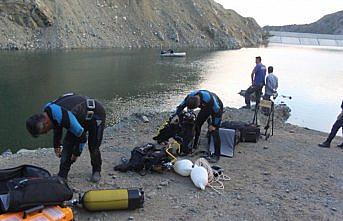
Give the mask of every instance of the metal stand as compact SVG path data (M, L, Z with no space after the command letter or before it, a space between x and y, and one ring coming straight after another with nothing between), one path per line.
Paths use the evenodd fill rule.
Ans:
M253 121L252 123L258 126L258 112L259 108L264 108L268 109L268 118L265 128L264 126L265 132L261 135L265 136L265 140L268 140L268 138L274 135L274 102L272 101L267 100L263 100L256 105L254 114ZM268 133L269 128L271 123L271 133Z
M271 101L271 106L268 116L268 120L266 126L264 127L265 131L264 135L266 140L270 137L274 135L274 107L274 102ZM268 131L270 127L270 121L272 125L271 129L271 133L272 134L268 133Z

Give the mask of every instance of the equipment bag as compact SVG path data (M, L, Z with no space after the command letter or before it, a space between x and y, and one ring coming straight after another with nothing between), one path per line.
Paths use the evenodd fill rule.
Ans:
M137 172L156 171L160 172L160 170L163 166L166 163L170 162L170 160L167 155L165 150L163 149L157 149L155 145L150 143L142 146L136 147L131 151L131 157L127 163L123 163L114 167L114 170L122 172L133 171ZM141 175L145 175L144 173L140 173Z
M110 189L106 190L91 190L85 193L82 198L81 203L84 209L94 212L95 211L118 210L123 210L127 209L131 210L143 207L144 201L144 191L141 189Z
M16 178L11 180L7 182L8 193L2 195L2 201L1 206L3 212L16 212L31 208L42 205L47 206L56 205L60 205L64 202L70 200L73 195L73 191L71 190L63 179L57 176L51 176L53 177L33 178Z
M72 209L68 207L50 206L52 207L39 207L29 210L21 212L12 213L8 213L1 215L0 216L0 220L5 221L72 221L74 217L73 214Z
M251 124L246 127L244 127L241 131L241 141L244 142L250 142L257 143L260 137L260 129L257 125L253 124Z

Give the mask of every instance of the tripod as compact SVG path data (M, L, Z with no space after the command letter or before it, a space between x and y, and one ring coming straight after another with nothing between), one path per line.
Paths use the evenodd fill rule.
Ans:
M268 119L266 124L264 128L265 130L264 134L261 135L265 136L265 140L268 140L268 138L274 135L274 102L270 100L262 100L256 104L253 120L252 124L258 125L258 111L260 106L262 111L263 110L268 116ZM269 132L270 126L271 123L271 133Z

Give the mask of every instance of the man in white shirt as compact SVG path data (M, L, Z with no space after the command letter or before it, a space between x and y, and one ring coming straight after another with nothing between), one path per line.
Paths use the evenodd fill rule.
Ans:
M268 75L266 79L265 91L264 98L266 100L270 100L270 97L274 95L277 91L276 91L278 87L278 80L277 76L273 74L273 68L274 67L270 66L268 68Z

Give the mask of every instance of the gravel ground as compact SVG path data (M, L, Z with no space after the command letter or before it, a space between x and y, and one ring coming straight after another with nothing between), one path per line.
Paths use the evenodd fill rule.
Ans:
M76 193L92 189L139 187L144 189L146 197L144 208L133 211L117 211L111 212L89 213L79 208L74 209L76 220L228 220L343 220L343 153L342 149L334 147L330 149L319 148L317 144L325 139L327 134L292 125L283 122L279 111L277 117L275 135L267 141L261 140L257 143L241 143L237 146L234 158L221 158L218 164L225 169L225 174L231 177L231 181L225 182L225 189L222 195L213 192L209 187L205 191L197 190L189 178L181 177L171 172L160 174L155 173L142 176L135 173L120 173L113 171L113 166L119 163L121 156L129 157L130 151L135 146L150 142L160 124L168 118L168 113L152 114L145 114L150 119L150 123L144 123L137 114L123 120L115 126L106 129L104 142L101 148L103 159L102 181L98 184L93 184L88 181L91 169L88 152L83 153L80 159L74 164L69 177L69 183ZM25 152L0 158L0 167L5 168L25 164L32 164L46 168L53 173L57 173L59 161L55 157L52 149L40 149L36 151ZM247 110L227 109L224 115L224 119L251 120L253 112ZM200 148L206 149L205 129ZM333 144L340 143L338 139ZM265 119L261 119L262 126Z

